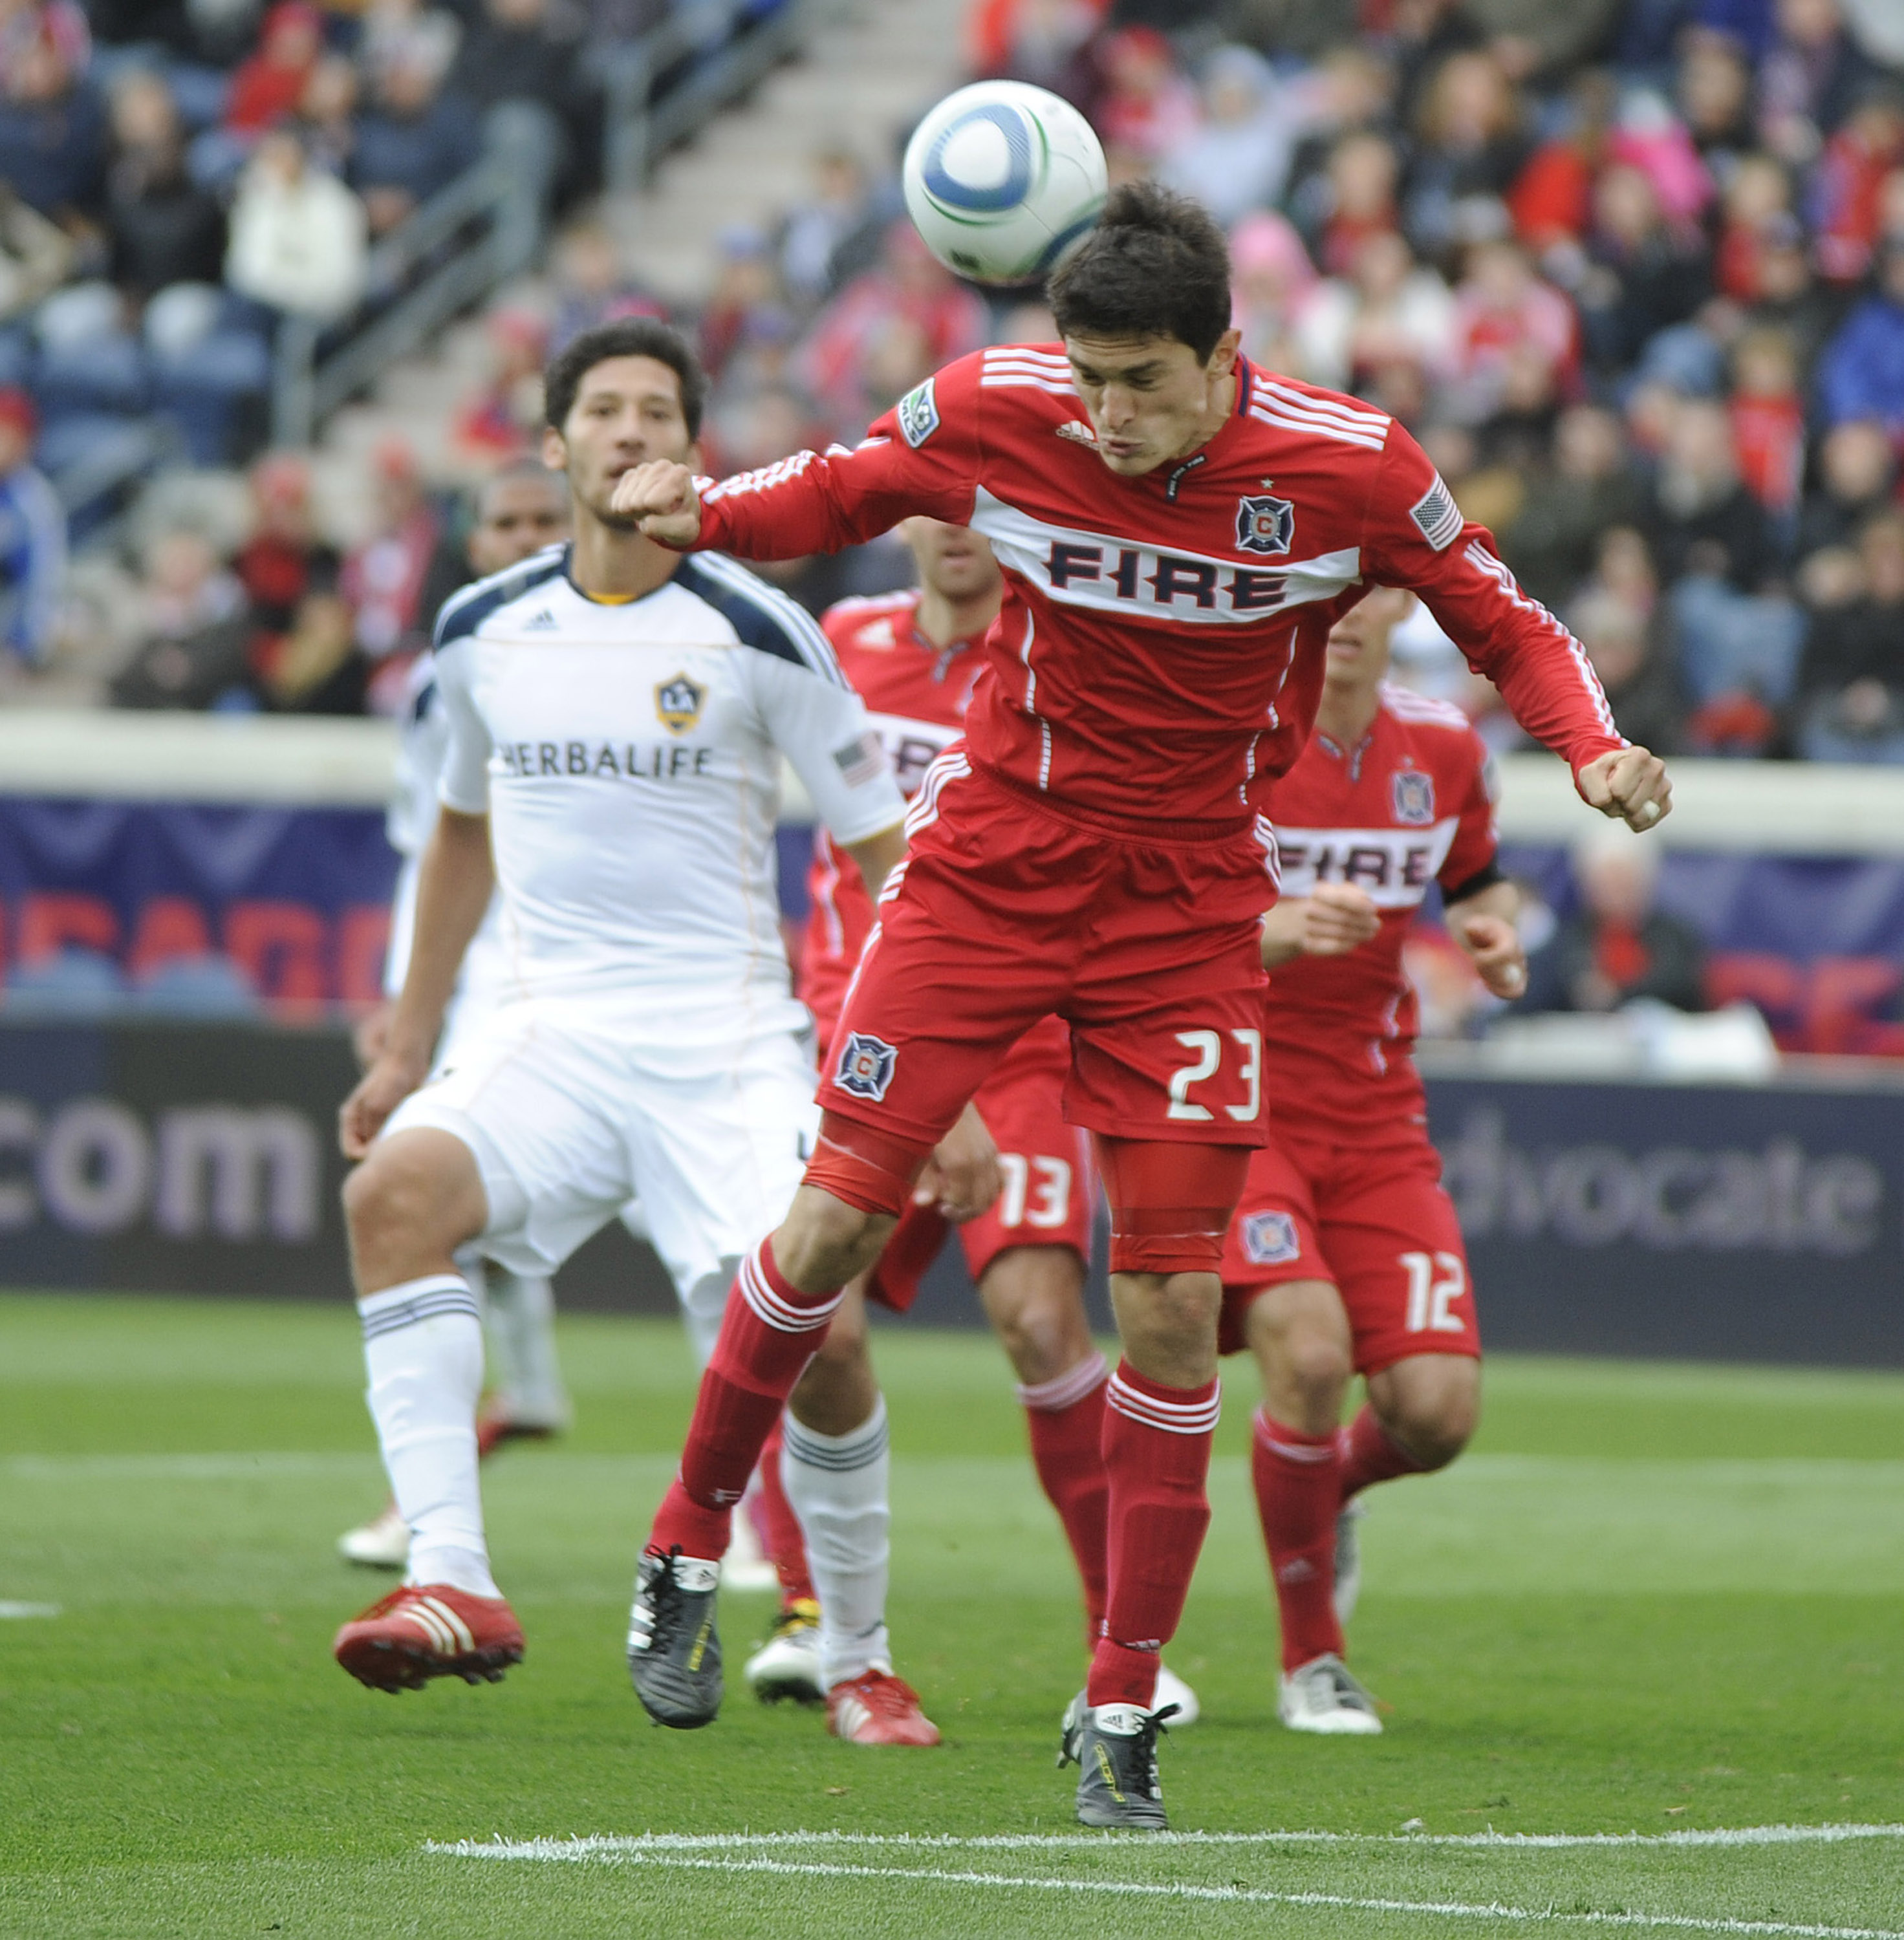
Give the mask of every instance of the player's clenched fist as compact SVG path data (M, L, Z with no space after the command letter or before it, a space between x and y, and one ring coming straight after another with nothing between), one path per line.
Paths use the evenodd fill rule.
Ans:
M678 549L691 546L700 535L701 508L692 473L686 465L668 461L653 461L633 466L618 477L611 497L611 510L616 514L635 516L643 535Z
M913 1197L915 1205L934 1205L943 1219L960 1224L985 1212L999 1196L1003 1185L996 1145L974 1107L968 1103L958 1121L934 1150L915 1185Z
M412 1062L386 1052L380 1056L345 1100L339 1112L339 1142L343 1156L354 1161L363 1158L392 1113L419 1085L426 1073Z
M1583 800L1610 818L1622 819L1635 831L1643 831L1653 827L1670 812L1672 789L1663 760L1643 747L1633 746L1602 755L1581 770L1577 785Z
M1503 917L1487 913L1459 917L1451 926L1455 941L1466 955L1486 987L1497 997L1511 1001L1521 996L1527 987L1526 954L1515 924Z

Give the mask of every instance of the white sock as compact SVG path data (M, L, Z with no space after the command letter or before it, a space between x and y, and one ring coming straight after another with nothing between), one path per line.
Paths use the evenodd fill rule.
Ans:
M511 1418L531 1426L560 1429L569 1426L572 1411L557 1359L554 1333L553 1287L547 1277L522 1276L491 1262L487 1267L487 1332L499 1396Z
M888 1491L889 1471L886 1411L882 1396L867 1422L844 1436L828 1436L803 1426L789 1412L783 1417L782 1481L805 1537L809 1566L819 1606L822 1680L828 1688L871 1669L892 1670L885 1615L889 1550Z
M478 1479L474 1419L483 1377L482 1333L475 1298L460 1275L426 1276L380 1292L359 1301L368 1383L367 1396L398 1509L412 1534L407 1582L445 1584L484 1597L500 1595L490 1572Z

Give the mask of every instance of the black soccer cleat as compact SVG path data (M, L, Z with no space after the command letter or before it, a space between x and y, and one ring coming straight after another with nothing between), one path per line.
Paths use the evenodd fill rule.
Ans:
M1081 1691L1064 1713L1058 1765L1076 1762L1081 1768L1076 1795L1076 1817L1088 1827L1150 1831L1167 1829L1167 1821L1162 1803L1156 1751L1158 1737L1176 1707L1169 1704L1153 1713L1130 1704L1091 1707Z
M627 1642L628 1662L634 1688L647 1711L658 1723L678 1729L697 1728L714 1720L721 1705L724 1687L715 1608L719 1575L719 1563L684 1557L677 1546L666 1556L645 1554L640 1557Z

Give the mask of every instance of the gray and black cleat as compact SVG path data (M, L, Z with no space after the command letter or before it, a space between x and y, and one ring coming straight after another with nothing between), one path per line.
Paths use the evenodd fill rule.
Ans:
M1082 1691L1066 1707L1062 1725L1059 1766L1075 1762L1081 1768L1076 1796L1076 1816L1080 1823L1094 1827L1139 1830L1167 1830L1167 1821L1162 1803L1156 1751L1158 1736L1176 1707L1167 1705L1153 1713L1132 1704L1090 1707Z
M647 1711L659 1724L679 1729L697 1728L714 1720L723 1697L722 1655L714 1613L720 1570L718 1562L683 1557L678 1547L665 1556L644 1553L639 1560L627 1643L628 1662L634 1688Z

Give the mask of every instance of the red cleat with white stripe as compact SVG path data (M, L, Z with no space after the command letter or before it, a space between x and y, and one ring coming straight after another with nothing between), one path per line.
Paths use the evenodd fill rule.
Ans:
M421 1687L433 1678L456 1675L469 1683L499 1681L505 1669L524 1657L524 1637L514 1612L504 1599L480 1597L444 1585L404 1585L374 1604L340 1630L334 1643L334 1655L346 1670L369 1688L392 1692Z
M937 1727L923 1715L919 1696L902 1679L875 1668L831 1687L827 1698L828 1728L831 1734L850 1743L863 1745L936 1746L941 1741Z

